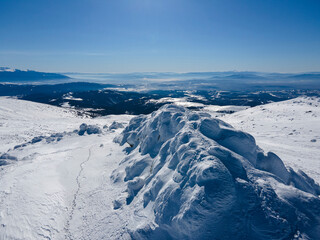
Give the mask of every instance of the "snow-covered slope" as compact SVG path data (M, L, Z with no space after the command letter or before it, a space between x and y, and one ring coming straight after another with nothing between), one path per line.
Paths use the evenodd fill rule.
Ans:
M312 97L300 97L295 99L255 107L229 115L225 115L222 119L229 123L237 129L248 132L254 136L259 146L265 150L275 152L287 164L295 169L301 169L314 178L320 184L320 98Z
M293 170L285 167L282 161L273 153L265 153L257 146L253 137L246 133L234 129L228 124L212 118L206 113L196 113L179 106L167 105L150 115L142 115L134 118L128 123L132 116L123 115L92 119L79 116L73 111L14 99L0 98L0 108L1 124L0 131L1 161L9 164L0 166L0 239L187 239L316 239L320 234L319 219L320 213L319 186L303 172Z
M31 140L35 137L43 135L49 135L54 133L58 133L66 131L72 131L78 127L85 119L91 122L96 121L90 119L84 115L83 117L78 116L77 112L72 110L68 110L50 105L15 99L14 98L0 97L0 153L5 152L9 149L19 144L22 144Z
M112 178L115 184L127 186L127 191L115 201L115 208L122 208L132 212L135 217L133 223L139 222L139 225L128 225L132 238L139 239L280 239L316 239L320 234L320 200L318 196L320 192L319 186L302 171L296 172L286 167L278 156L271 152L265 154L256 144L254 138L250 135L234 129L228 124L220 120L211 118L209 114L191 112L175 105L167 105L150 115L133 118L120 137L116 139L122 145L126 146L125 150L129 155L122 160L118 169L113 173Z
M121 124L126 124L131 117L125 115L91 119L79 116L75 112L47 105L14 99L0 98L1 133L0 144L2 153L0 153L0 193L0 239L19 239L23 240L46 239L117 239L124 232L121 219L112 210L112 202L121 191L115 188L110 181L111 171L117 167L119 160L125 156L120 146L113 142L113 138L121 131ZM83 125L79 128L81 123L95 124L101 131L93 131L97 128ZM2 165L4 161L11 164ZM113 220L109 224L109 217ZM88 133L99 133L89 135ZM120 122L114 123L115 120Z

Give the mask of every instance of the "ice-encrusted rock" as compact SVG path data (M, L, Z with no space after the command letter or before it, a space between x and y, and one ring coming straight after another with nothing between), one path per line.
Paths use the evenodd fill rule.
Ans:
M175 105L166 105L150 115L133 118L120 136L116 140L122 145L126 145L125 151L129 154L120 164L119 168L113 173L112 178L116 184L126 183L127 189L126 204L131 204L140 215L144 213L150 221L145 222L137 228L131 227L131 236L135 239L314 239L320 235L319 216L320 212L319 185L301 171L296 172L285 166L280 158L274 153L265 153L256 145L255 140L251 135L234 129L228 124L218 119L210 118L207 114L199 112L195 113ZM121 204L116 204L115 208L119 208Z
M79 128L78 134L80 135L84 135L86 133L90 135L91 134L100 134L102 132L99 126L93 125L87 125L86 123L82 123Z
M109 128L107 129L111 130L120 129L118 128L123 128L124 126L122 123L115 121L109 126Z
M18 160L17 157L11 155L7 153L6 153L1 154L0 152L0 166L9 164L9 163L13 161L17 161Z
M101 132L101 131L100 127L99 127L95 125L88 125L88 127L86 131L88 132L86 133L90 135L91 134L100 134Z
M35 137L31 140L31 144L34 144L42 141L45 137L43 136L38 136L36 137Z
M79 127L78 135L79 134L80 135L84 135L84 134L86 131L88 127L89 126L85 123L82 123Z
M7 153L3 153L5 154L0 155L0 159L15 160L16 162L17 158L14 156L12 156Z

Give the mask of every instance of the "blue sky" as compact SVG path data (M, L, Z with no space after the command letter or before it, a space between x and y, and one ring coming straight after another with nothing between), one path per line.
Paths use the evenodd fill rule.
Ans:
M0 66L45 71L66 72L143 72L158 71L162 72L219 71L233 70L242 71L289 72L320 71L320 0L201 0L27 0L0 0Z

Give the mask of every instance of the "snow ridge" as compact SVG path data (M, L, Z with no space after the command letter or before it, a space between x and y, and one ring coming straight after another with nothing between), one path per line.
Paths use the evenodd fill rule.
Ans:
M320 235L320 225L319 220L320 208L320 187L302 171L297 172L285 166L280 158L272 152L266 154L257 146L253 137L245 132L235 130L232 126L220 120L211 118L209 114L201 112L196 113L175 105L165 105L157 111L147 116L143 115L132 119L121 135L114 140L126 146L127 157L122 160L118 169L113 172L111 178L115 184L125 184L127 193L115 201L115 209L124 208L129 204L134 209L134 216L140 220L139 224L132 224L129 229L132 238L137 239L302 239L315 238Z

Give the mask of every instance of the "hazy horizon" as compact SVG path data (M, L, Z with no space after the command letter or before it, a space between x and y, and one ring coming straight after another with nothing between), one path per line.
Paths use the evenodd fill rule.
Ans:
M50 71L35 69L24 68L20 68L13 66L0 66L1 69L1 67L18 70L25 71L49 72L63 74L153 74L151 73L158 74L156 73L163 74L177 74L204 73L249 73L270 74L306 74L304 73L313 74L319 74L320 72L320 68L319 70L309 71L285 72L265 71L242 70L231 70L217 71L213 70L209 71L187 71L183 72L173 71L142 71L120 72L111 72L113 71L106 72L108 71L102 72L92 72L70 71Z

